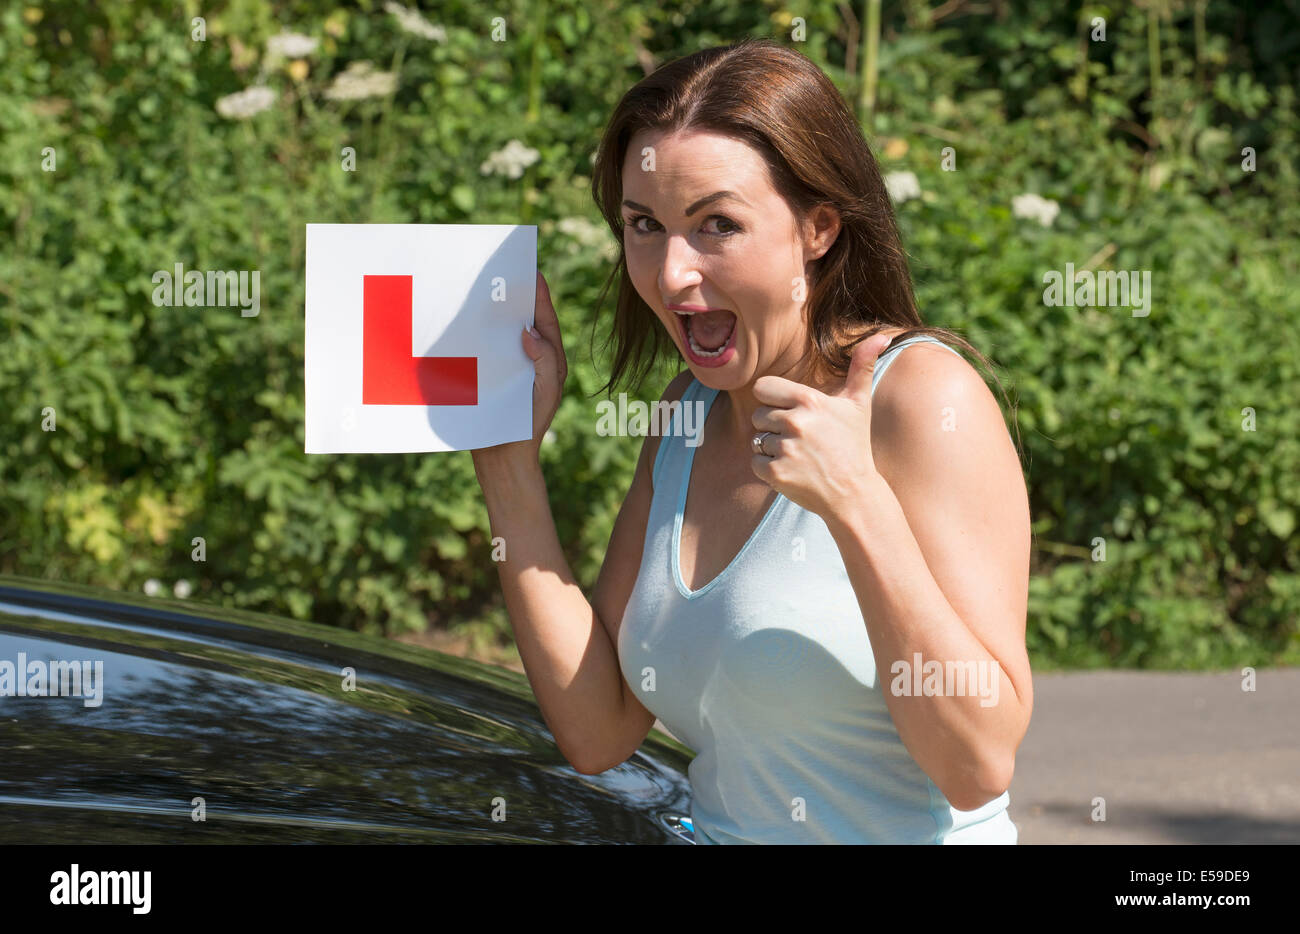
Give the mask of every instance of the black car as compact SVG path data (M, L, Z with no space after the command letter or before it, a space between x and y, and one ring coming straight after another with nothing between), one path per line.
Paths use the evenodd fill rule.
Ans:
M0 843L136 843L445 842L690 843L688 749L657 732L623 765L594 776L580 774L560 755L523 674L337 628L181 601L138 597L73 585L0 575Z

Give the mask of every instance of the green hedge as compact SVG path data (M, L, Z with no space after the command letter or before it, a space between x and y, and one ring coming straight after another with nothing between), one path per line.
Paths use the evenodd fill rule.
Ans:
M248 0L167 13L146 2L27 4L0 12L0 334L0 571L136 589L150 579L191 582L195 598L389 634L463 622L506 634L482 500L468 454L306 457L303 453L303 247L306 222L538 223L540 256L565 328L571 382L543 453L558 530L580 582L593 583L641 442L596 435L595 393L608 369L600 351L611 306L595 309L612 246L589 199L590 158L606 116L643 66L750 34L789 38L793 14L781 4L702 3L685 12L571 0L505 5L506 41L491 41L492 20L478 4L449 3L423 15L445 29L445 40L409 34L381 4L261 3ZM1017 403L1036 540L1028 636L1036 665L1238 666L1300 659L1300 561L1295 530L1300 501L1297 148L1295 23L1281 3L1240 15L1228 3L1184 4L1162 19L1128 7L1107 9L1107 42L1090 42L1088 15L1044 1L1003 4L1007 16L962 15L931 24L921 3L886 4L872 140L887 172L914 172L923 195L898 204L924 316L961 332L997 361ZM190 269L260 270L261 315L244 319L237 308L154 307L152 273L179 263ZM1151 313L1044 305L1042 274L1094 261L1098 269L1150 271ZM818 0L802 11L808 38L799 44L856 102L858 75L848 73L840 5ZM360 60L401 75L394 94L350 102L325 95L338 73ZM275 92L272 106L246 121L222 118L216 101L260 80ZM538 151L521 178L481 174L480 165L513 138ZM302 64L266 61L266 40L286 29L321 41ZM1030 192L1059 203L1050 227L1014 214L1013 199ZM673 372L666 369L636 392L653 400ZM1242 147L1256 149L1257 171L1242 172ZM205 16L205 41L192 39L191 16ZM340 168L345 146L356 149L356 172ZM206 562L191 560L194 538L206 540ZM42 170L44 149L54 147L56 171ZM956 171L942 169L943 146L952 147ZM1105 539L1106 561L1091 560L1096 538Z

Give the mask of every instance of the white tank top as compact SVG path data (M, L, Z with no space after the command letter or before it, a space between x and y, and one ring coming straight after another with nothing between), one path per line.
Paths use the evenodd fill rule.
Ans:
M681 577L679 555L682 520L694 452L677 423L661 439L653 470L654 492L640 569L622 621L617 648L622 674L639 700L696 754L688 770L693 796L691 814L697 843L908 843L913 844L1016 843L1018 831L1008 816L1009 792L970 812L955 809L908 753L896 730L882 695L865 621L836 544L823 520L779 494L736 557L717 577L691 592ZM924 339L955 350L925 334L891 345L875 366L871 394L901 348ZM692 380L682 398L683 406L702 398L707 412L718 392Z

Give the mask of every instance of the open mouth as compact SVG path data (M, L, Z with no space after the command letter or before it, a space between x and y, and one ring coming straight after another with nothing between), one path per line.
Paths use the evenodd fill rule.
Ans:
M684 312L676 311L684 338L693 354L700 360L708 360L720 357L731 346L736 330L736 315L730 311L719 310L704 312Z

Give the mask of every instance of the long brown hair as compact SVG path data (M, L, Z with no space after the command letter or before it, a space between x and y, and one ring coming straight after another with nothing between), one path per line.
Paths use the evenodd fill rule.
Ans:
M809 265L807 311L810 360L814 376L845 378L855 344L884 329L905 328L892 342L925 333L969 353L987 369L1007 399L991 362L966 340L948 329L925 326L917 309L908 268L887 189L861 127L838 89L812 60L769 39L746 38L732 45L708 48L667 63L629 89L613 112L599 145L592 178L593 197L619 245L618 262L597 299L600 307L616 278L618 287L613 327L608 339L616 342L610 378L601 390L610 391L630 369L636 387L660 361L677 357L677 348L630 280L623 248L622 169L629 142L638 131L708 131L736 138L751 145L766 162L772 183L801 225L817 205L829 204L839 212L842 227L830 250Z

